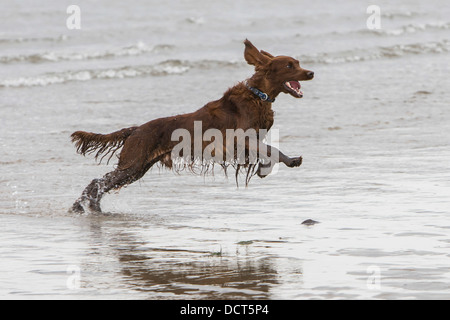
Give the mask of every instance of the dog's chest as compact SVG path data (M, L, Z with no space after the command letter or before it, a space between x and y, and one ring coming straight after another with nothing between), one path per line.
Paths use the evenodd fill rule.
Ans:
M270 130L273 124L274 120L274 113L270 106L271 105L267 106L261 106L256 113L257 115L258 116L254 118L253 128L258 129L263 129Z

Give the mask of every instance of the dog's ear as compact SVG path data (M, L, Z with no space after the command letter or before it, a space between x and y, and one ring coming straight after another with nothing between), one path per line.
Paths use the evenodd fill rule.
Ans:
M272 59L273 58L275 57L271 54L263 50L260 50L261 53L266 56Z
M263 51L260 52L247 38L244 42L245 46L244 55L244 57L248 64L253 65L258 69L268 64L272 58L272 57L274 57L267 53L266 52L262 53Z

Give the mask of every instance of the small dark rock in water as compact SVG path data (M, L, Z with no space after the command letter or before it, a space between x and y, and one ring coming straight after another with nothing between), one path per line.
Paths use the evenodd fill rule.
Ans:
M251 241L241 241L236 244L243 245L249 245L253 243L253 241L249 240Z
M308 219L304 221L300 224L310 226L316 224L320 222L310 219Z
M415 94L430 94L433 92L422 90L418 91L416 91Z

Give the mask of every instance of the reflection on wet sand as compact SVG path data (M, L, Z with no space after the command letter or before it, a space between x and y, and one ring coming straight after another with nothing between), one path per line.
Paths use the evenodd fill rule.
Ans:
M247 258L242 261L238 259L231 261L227 259L213 258L208 262L200 263L196 262L168 264L154 264L150 261L146 262L139 260L137 264L133 257L129 255L123 260L124 266L122 271L125 276L132 278L132 284L138 290L147 291L152 293L156 292L165 296L169 294L177 296L185 296L207 299L234 299L238 298L247 299L269 299L269 285L278 283L274 279L275 271L269 261L253 261Z
M257 258L247 254L242 245L236 244L236 255L224 255L220 252L211 252L191 249L168 247L169 248L153 247L151 242L137 237L138 232L131 232L136 226L135 222L125 221L111 227L111 221L95 218L90 221L90 236L89 259L81 268L88 274L109 273L110 277L112 271L116 274L113 281L118 281L128 289L142 293L148 293L147 299L167 298L184 299L269 299L271 286L277 284L277 273L274 262L274 258ZM88 277L84 282L85 289L96 285L96 277ZM102 265L102 270L98 270L99 264L91 261L93 255L96 261L109 261ZM109 270L113 264L116 270ZM97 270L89 270L96 267ZM112 257L116 262L111 261Z

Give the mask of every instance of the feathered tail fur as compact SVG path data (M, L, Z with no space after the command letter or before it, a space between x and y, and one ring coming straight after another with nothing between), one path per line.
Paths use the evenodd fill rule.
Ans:
M126 140L138 127L130 127L108 134L99 134L82 131L78 131L74 132L71 136L72 141L77 149L77 153L84 155L93 153L96 151L95 157L96 161L100 155L101 157L99 162L101 162L109 153L110 155L107 161L108 164L112 157L123 145Z

